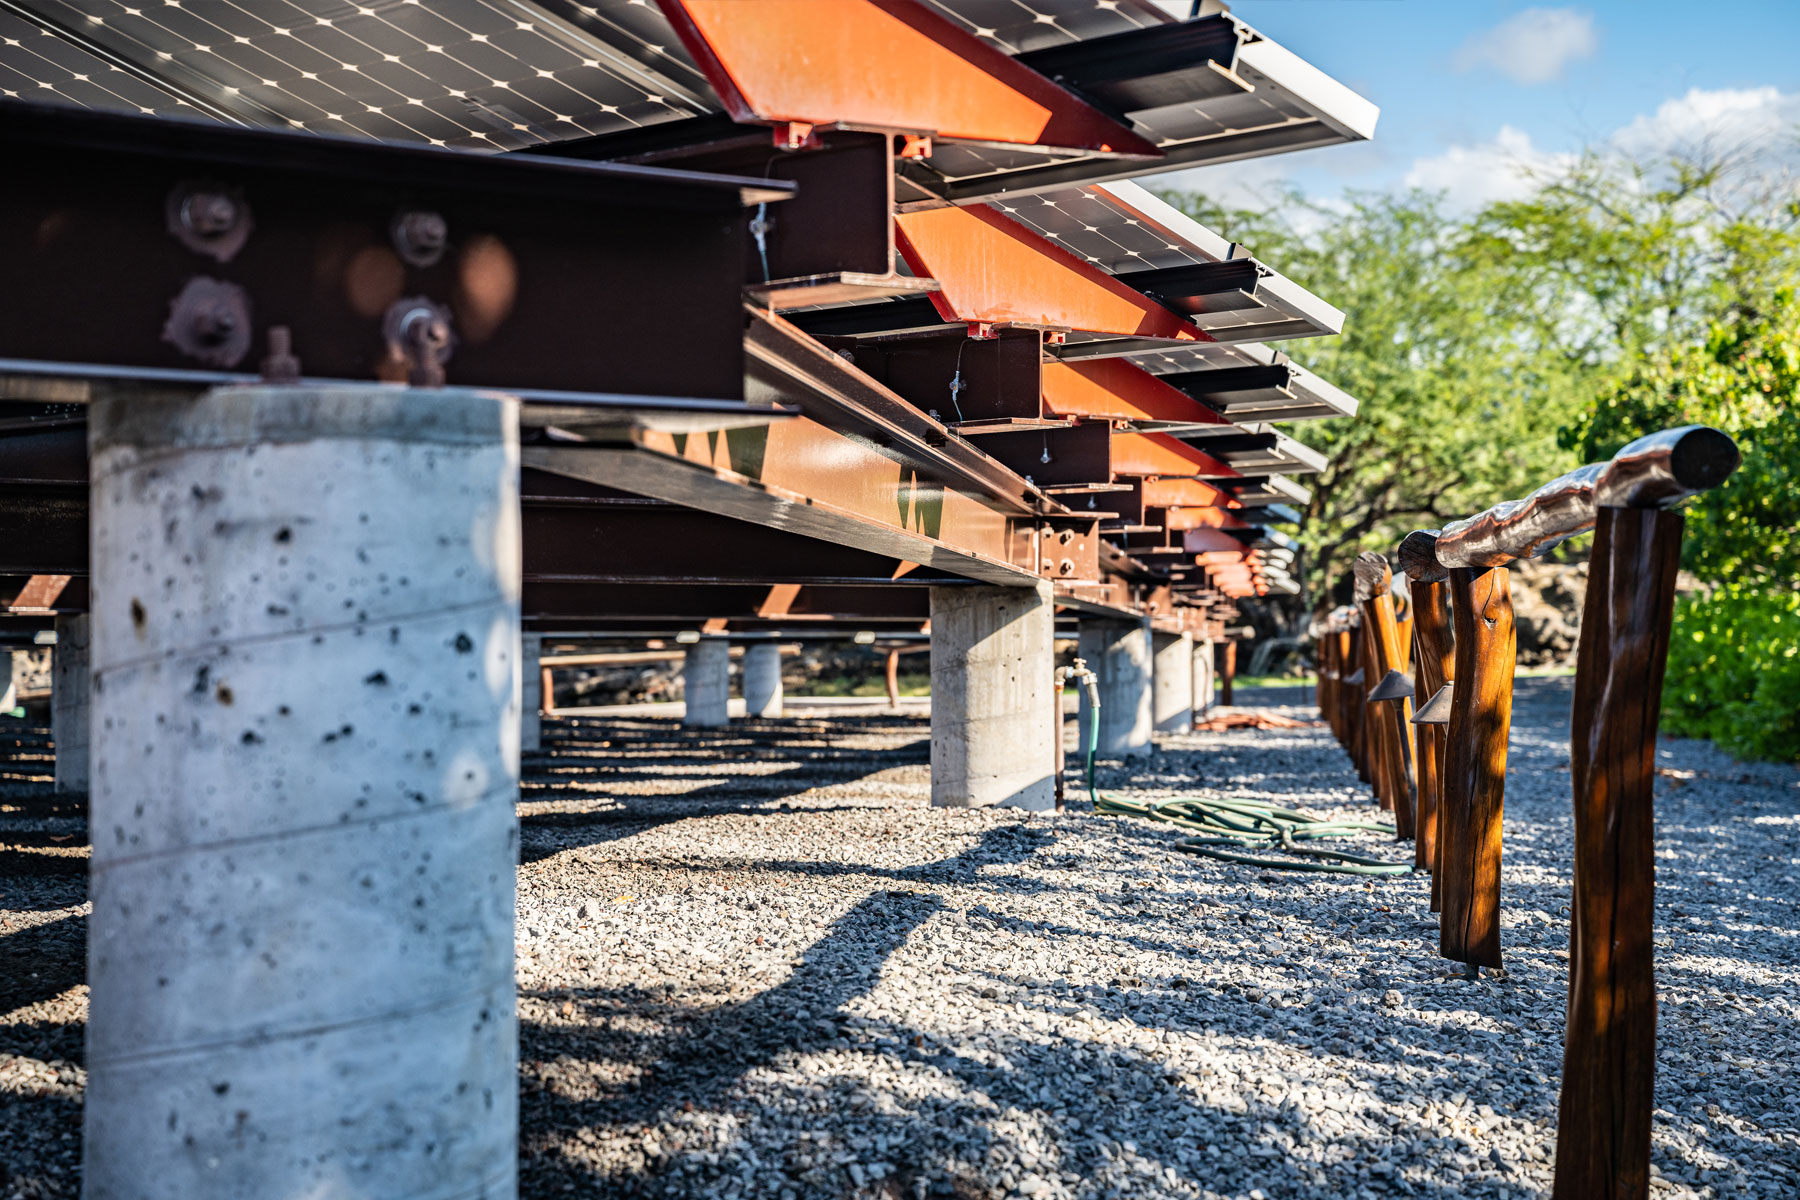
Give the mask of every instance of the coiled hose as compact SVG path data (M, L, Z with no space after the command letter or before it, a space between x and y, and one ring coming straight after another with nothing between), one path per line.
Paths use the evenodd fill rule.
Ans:
M1356 875L1397 875L1411 872L1411 863L1401 863L1302 843L1369 832L1392 833L1388 827L1375 822L1331 821L1307 813L1244 797L1216 798L1180 796L1160 801L1133 801L1098 793L1095 776L1099 721L1097 687L1090 692L1089 725L1086 749L1086 784L1096 812L1138 817L1167 823L1196 833L1175 843L1175 849L1185 853L1262 868ZM1249 850L1277 851L1290 857L1268 857Z

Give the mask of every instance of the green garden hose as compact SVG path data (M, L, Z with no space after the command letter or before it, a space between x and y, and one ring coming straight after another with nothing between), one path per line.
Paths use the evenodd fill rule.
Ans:
M1388 827L1374 822L1333 821L1249 798L1206 798L1183 796L1160 801L1131 801L1099 793L1095 781L1095 757L1098 739L1099 705L1090 703L1086 761L1086 783L1096 812L1140 817L1170 824L1200 835L1181 839L1174 848L1185 853L1263 868L1357 875L1394 875L1410 873L1413 866L1358 854L1300 844L1318 839L1345 837L1367 832L1392 832ZM1244 851L1259 849L1298 857L1266 857Z

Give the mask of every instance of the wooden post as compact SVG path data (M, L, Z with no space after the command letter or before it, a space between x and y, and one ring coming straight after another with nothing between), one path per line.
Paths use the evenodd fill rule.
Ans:
M1365 681L1361 690L1371 728L1376 732L1372 740L1378 765L1377 790L1382 808L1394 811L1398 838L1413 837L1411 783L1406 758L1405 735L1412 708L1410 700L1366 702L1366 695L1392 671L1404 670L1392 593L1392 573L1384 557L1368 552L1357 559L1358 589L1367 645Z
M1656 1006L1653 955L1654 848L1653 827L1654 756L1683 525L1680 515L1662 510L1599 507L1574 685L1571 754L1575 831L1569 995L1554 1188L1555 1200L1638 1200L1648 1194L1654 1073Z
M553 667L548 664L542 664L540 668L541 710L544 715L555 715L555 699L553 689Z
M1222 644L1221 694L1220 701L1223 706L1233 705L1233 688L1237 651L1237 641L1228 639Z
M1350 731L1351 756L1359 779L1367 784L1372 782L1367 723L1364 719L1364 704L1358 690L1362 685L1348 682L1349 677L1357 674L1363 663L1364 630L1359 625L1349 632L1345 665L1346 681L1344 685L1345 705Z
M885 670L886 688L890 709L897 709L899 696L898 673L898 665L900 653L899 649L890 649L886 658ZM1058 712L1060 716L1060 696Z
M1409 585L1412 599L1415 673L1415 699L1422 703L1430 699L1448 680L1452 669L1448 625L1444 608L1445 584L1414 580ZM1415 867L1433 871L1431 911L1439 911L1441 879L1437 867L1439 810L1445 726L1439 725L1414 726L1417 748L1417 812L1415 826Z
M1443 773L1443 802L1438 821L1442 870L1440 946L1441 956L1475 966L1501 967L1498 915L1504 785L1516 650L1509 572L1505 567L1452 569L1448 583L1455 635L1454 690Z

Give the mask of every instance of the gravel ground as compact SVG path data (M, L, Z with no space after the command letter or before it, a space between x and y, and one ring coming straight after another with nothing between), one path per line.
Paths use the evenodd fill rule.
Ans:
M524 1195L815 1197L1548 1196L1566 975L1568 866L1567 679L1520 679L1509 777L1503 906L1507 971L1471 982L1437 956L1425 878L1363 880L1260 872L1171 853L1172 831L1110 817L929 810L924 720L885 716L738 724L728 731L685 733L666 721L574 718L547 722L548 751L527 764L519 901ZM1702 742L1666 741L1660 749L1658 954L1661 1007L1654 1191L1657 1196L1800 1197L1800 909L1800 770L1736 763ZM0 1196L72 1196L79 1129L83 831L78 808L49 801L40 735L26 730L11 773L0 777ZM1171 737L1150 769L1102 771L1102 787L1134 795L1216 789L1352 816L1374 811L1328 733L1317 728ZM1241 695L1249 703L1295 699L1291 692Z

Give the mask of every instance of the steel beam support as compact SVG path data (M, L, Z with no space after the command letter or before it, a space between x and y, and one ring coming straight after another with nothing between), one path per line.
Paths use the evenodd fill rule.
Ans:
M1021 477L947 431L938 423L781 319L751 312L746 340L751 400L798 406L801 418L706 436L622 430L606 439L579 443L548 441L526 447L526 465L710 512L775 527L987 583L1022 586L1045 574L1079 574L1092 559L1091 520L1065 510Z
M1226 463L1172 436L1165 434L1117 433L1112 437L1112 464L1117 475L1225 480L1237 478L1239 474Z
M0 117L0 151L14 184L0 191L0 261L7 263L7 286L0 293L0 373L58 374L204 386L253 378L265 356L272 371L320 380L449 382L497 388L527 397L618 394L736 400L742 396L741 306L748 219L742 205L785 197L793 185L614 164L503 156L8 103ZM444 240L415 246L400 231L408 214L436 221ZM220 231L188 224L195 203L212 204ZM288 330L290 358L266 336L276 326Z
M1092 154L1161 157L1155 146L1119 122L914 0L839 0L823 18L815 0L658 0L680 38L735 121L789 125L789 136L804 141L813 126L830 124L926 134L946 139L1083 150Z
M897 217L899 251L914 274L937 280L942 290L930 298L944 319L981 324L1012 324L1055 330L1157 337L1176 342L1207 342L1212 338L1183 317L987 205L908 212Z
M1147 371L1120 357L1069 363L1047 363L1042 368L1043 409L1055 415L1128 421L1180 422L1206 426L1230 424L1223 416Z

